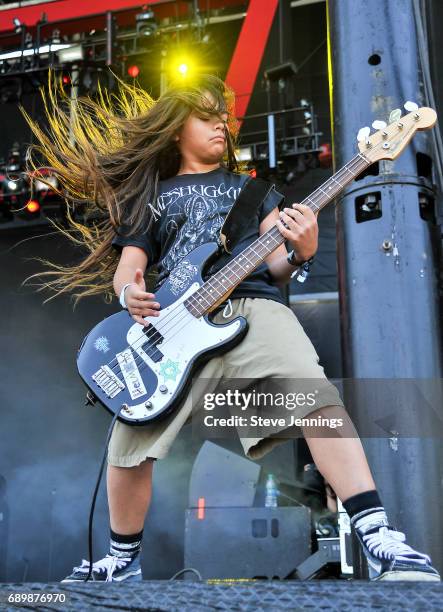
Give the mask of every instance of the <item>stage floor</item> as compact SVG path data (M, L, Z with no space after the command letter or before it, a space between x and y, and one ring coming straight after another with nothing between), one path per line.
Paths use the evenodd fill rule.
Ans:
M200 582L187 580L163 581L146 581L139 583L125 584L109 583L66 584L54 583L0 583L0 610L30 609L35 610L58 610L86 612L92 610L184 611L201 612L211 610L239 611L278 610L336 610L341 612L359 610L388 610L392 612L408 610L443 611L443 583L433 582L391 582L369 583L365 581L317 580L303 582L287 581L246 580L242 581ZM52 601L44 601L43 594L52 594ZM18 597L16 604L7 601ZM59 602L53 602L57 594Z

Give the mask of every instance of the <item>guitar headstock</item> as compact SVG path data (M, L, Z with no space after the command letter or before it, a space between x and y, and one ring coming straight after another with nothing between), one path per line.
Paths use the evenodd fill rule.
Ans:
M370 128L362 128L359 132L357 139L360 152L372 163L384 159L389 160L393 160L398 157L414 135L416 131L429 129L433 127L437 120L437 114L432 108L424 107L418 108L417 105L411 102L406 102L405 109L412 111L402 117L400 108L391 112L389 125L379 121L373 122L373 127L379 130L370 136Z

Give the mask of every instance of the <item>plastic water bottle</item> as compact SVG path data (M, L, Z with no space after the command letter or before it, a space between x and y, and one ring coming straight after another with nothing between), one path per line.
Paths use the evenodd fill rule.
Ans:
M269 474L266 483L266 488L265 507L278 507L277 499L278 491L276 484L275 478L274 478L273 474Z

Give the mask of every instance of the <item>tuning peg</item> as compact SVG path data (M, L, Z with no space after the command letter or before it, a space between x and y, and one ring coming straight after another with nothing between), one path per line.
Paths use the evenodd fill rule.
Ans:
M401 117L401 109L393 109L395 110L391 111L388 122L389 122L389 124L399 121Z
M368 127L362 127L359 131L357 135L357 141L360 142L366 141L370 133L370 128Z
M387 127L387 123L383 121L377 120L376 120L372 123L372 127L376 130L379 130L383 129Z
M404 108L409 112L415 111L419 108L417 104L416 103L411 101L407 101L404 105Z

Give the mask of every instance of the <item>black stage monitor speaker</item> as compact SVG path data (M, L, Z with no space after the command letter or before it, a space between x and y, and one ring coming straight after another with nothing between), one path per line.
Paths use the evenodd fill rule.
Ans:
M197 569L204 579L213 578L284 578L309 556L311 551L310 509L303 507L253 507L261 466L246 458L238 455L207 440L203 445L194 463L190 482L189 507L186 511L185 532L185 566ZM193 576L188 572L187 578Z
M285 578L303 561L311 554L310 510L304 507L250 508L213 508L201 507L187 510L185 526L185 566L197 569L204 579L217 578Z

